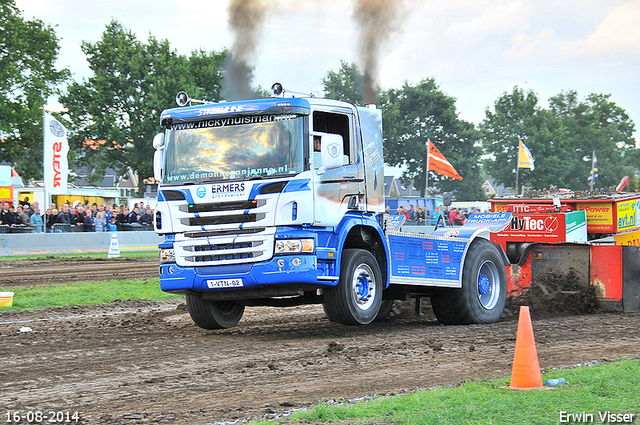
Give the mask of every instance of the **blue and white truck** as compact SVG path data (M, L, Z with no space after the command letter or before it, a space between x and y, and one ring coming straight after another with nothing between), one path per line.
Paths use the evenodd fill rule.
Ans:
M286 97L280 85L274 85L274 97L241 101L212 103L192 100L182 91L177 97L178 107L161 112L163 132L155 136L154 175L159 184L153 228L165 239L160 245L160 284L163 291L186 295L187 310L197 326L207 329L230 328L240 321L246 306L291 306L321 302L328 320L348 325L361 325L388 316L394 299L430 297L435 316L444 324L494 323L501 317L507 296L505 265L510 264L502 249L489 240L489 232L501 230L509 223L510 213L473 215L464 227L435 229L431 234L402 232L402 221L385 213L383 162L382 112L374 107L358 107L344 102L313 97Z

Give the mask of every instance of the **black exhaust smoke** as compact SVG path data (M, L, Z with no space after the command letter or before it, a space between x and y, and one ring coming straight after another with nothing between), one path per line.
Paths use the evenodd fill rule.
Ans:
M258 41L262 28L266 8L260 0L232 0L229 5L229 16L228 21L233 37L230 55L224 67L222 94L225 99L230 100L248 99L255 95L250 85L253 77L251 62L254 58L257 49Z

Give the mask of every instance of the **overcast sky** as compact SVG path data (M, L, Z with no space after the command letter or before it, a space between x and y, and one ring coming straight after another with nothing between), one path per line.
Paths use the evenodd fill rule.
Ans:
M457 108L462 118L478 124L485 116L485 112L504 91L511 92L515 86L535 91L546 108L548 98L563 91L576 90L582 100L589 92L611 94L611 99L627 111L636 125L636 139L640 120L640 0L450 0L440 1L394 0L399 7L395 28L381 47L378 79L382 88L400 88L404 81L415 84L425 77L434 77L442 90L457 99ZM228 23L228 0L108 0L15 0L25 19L37 18L54 27L61 43L58 67L68 67L78 82L90 74L79 42L100 40L106 25L114 18L145 42L150 34L159 39L168 39L172 47L185 54L199 48L209 51L230 47L233 39ZM353 19L353 2L342 0L263 0L266 12L252 64L256 67L254 84L267 88L276 80L291 90L305 92L322 91L321 78L330 70L339 70L340 60L358 62L357 26Z

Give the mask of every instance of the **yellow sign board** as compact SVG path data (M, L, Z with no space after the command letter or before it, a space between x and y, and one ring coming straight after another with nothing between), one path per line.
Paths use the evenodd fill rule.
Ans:
M577 211L585 210L587 218L588 232L609 232L613 233L614 229L613 222L613 203L609 202L587 202L583 203L577 203Z
M1 186L0 189L0 199L5 200L9 202L13 202L13 187L9 186Z
M640 230L619 234L613 235L616 245L623 245L640 246Z
M617 231L622 231L635 229L637 226L637 200L634 199L626 201L617 203Z

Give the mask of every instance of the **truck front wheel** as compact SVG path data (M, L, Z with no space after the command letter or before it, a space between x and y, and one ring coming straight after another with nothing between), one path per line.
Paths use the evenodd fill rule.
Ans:
M244 306L234 301L217 301L203 300L201 294L186 294L186 301L187 309L192 319L196 325L204 329L224 329L236 326L243 314L244 310Z
M431 302L434 313L439 322L443 324L472 324L493 323L499 320L503 312L506 301L507 283L505 267L501 256L496 245L485 239L477 239L470 246L465 259L462 274L462 288L435 288L431 294Z
M323 307L326 315L330 320L347 325L359 325L371 323L377 316L381 306L383 287L382 277L379 266L373 255L366 250L358 249L346 249L343 253L340 270L340 279L338 285L324 290L324 303Z

